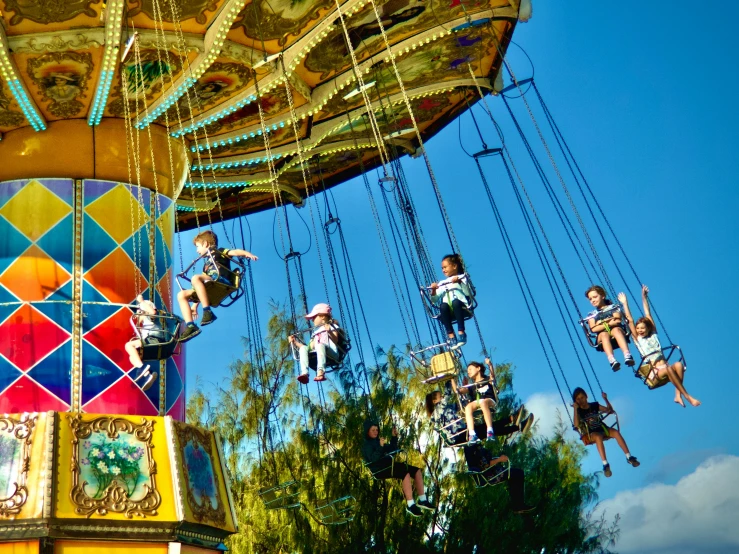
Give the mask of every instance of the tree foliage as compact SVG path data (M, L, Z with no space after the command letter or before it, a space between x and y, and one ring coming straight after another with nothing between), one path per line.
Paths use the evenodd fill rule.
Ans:
M477 489L463 472L464 464L451 449L445 448L429 425L422 407L424 395L432 389L421 383L406 360L397 350L378 351L378 367L349 366L330 375L320 391L313 385L299 390L287 337L293 329L287 316L274 305L263 357L253 354L254 348L247 344L248 359L233 363L225 386L205 393L200 385L188 401L187 421L216 430L222 437L240 531L228 540L228 547L236 554L266 553L355 554L362 552L391 553L476 553L607 552L618 536L618 521L592 520L590 512L596 500L597 478L580 471L585 447L565 437L566 427L561 421L553 439L524 436L488 447L506 455L526 472L527 501L538 509L525 517L511 513L505 485ZM428 496L438 503L438 510L416 520L408 517L398 481L375 481L363 466L360 451L367 417L380 422L381 432L388 437L393 424L398 427L409 462L424 469ZM259 494L260 490L293 480L299 483L300 508L267 510ZM335 500L348 495L354 498L353 521L342 525L321 525L318 507L324 500ZM513 391L511 366L503 365L496 368L501 394L496 417L514 414L520 404Z

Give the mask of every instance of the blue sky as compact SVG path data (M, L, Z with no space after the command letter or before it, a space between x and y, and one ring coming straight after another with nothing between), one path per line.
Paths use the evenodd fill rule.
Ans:
M726 392L738 390L739 380L730 351L735 340L732 319L739 306L734 285L737 271L739 111L735 107L737 79L732 55L737 53L734 27L739 7L727 2L720 12L697 14L694 2L642 3L630 13L624 6L597 2L535 2L532 21L519 25L514 38L534 61L536 82L642 279L650 286L654 300L672 338L684 348L689 364L685 385L704 405L683 409L672 402L672 389L649 391L625 369L613 375L601 353L591 358L602 384L621 416L622 431L642 467L628 467L615 444L607 445L615 476L601 480L600 498L614 502L660 489L678 490L688 481L721 470L736 481L736 472L726 470L739 454L739 437L731 430L733 399ZM459 148L459 133L467 150L480 149L467 113L426 145L463 254L478 290L478 316L487 344L495 347L494 361L510 361L516 365L515 387L518 395L543 409L541 428L544 433L557 405L556 389L535 335L474 166ZM384 346L404 343L404 335L362 180L353 180L333 190L359 281L375 342ZM528 277L565 364L565 373L572 387L583 384L582 373L572 362L571 350L506 180L492 161L487 173ZM188 386L191 391L198 376L207 388L225 378L228 364L242 355L240 336L246 334L242 306L218 311L219 320L188 346ZM563 235L499 97L488 99L515 162L520 169L566 273L581 312L589 311L583 293L589 284ZM261 257L253 269L264 323L269 299L287 300L286 272L273 247L273 211L249 216L253 252ZM449 250L428 177L420 159L402 161L436 265ZM309 304L324 301L315 244L304 258ZM637 546L633 523L621 539L627 552L678 551L668 538L650 549ZM521 100L512 100L512 106L543 162L547 161ZM509 57L519 79L530 75L529 62L512 46ZM309 232L289 209L297 249L307 244ZM477 115L489 146L497 146L491 127L478 108ZM715 551L739 542L739 536L715 538ZM588 471L600 469L595 451L585 460ZM473 360L480 345L473 339L464 351ZM554 187L562 192L549 163L544 164ZM715 508L707 497L695 509ZM186 253L192 234L182 236ZM309 224L309 210L300 211Z

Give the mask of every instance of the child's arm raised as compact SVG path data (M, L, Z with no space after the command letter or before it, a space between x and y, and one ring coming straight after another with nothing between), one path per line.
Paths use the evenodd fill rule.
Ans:
M258 260L257 256L245 250L241 249L229 249L226 254L230 257L244 257L254 261Z
M629 328L633 337L637 336L636 330L631 312L628 304L628 300L624 292L622 292L617 295L618 300L622 304L627 320L628 320Z
M652 319L648 297L649 290L646 285L642 285L642 298L643 310L646 318L650 320L654 328L654 332L658 332L657 331L656 325L653 318Z
M601 405L600 406L600 411L603 412L607 413L611 413L615 412L605 392L602 392L602 397L605 401L606 402L606 406L605 407Z

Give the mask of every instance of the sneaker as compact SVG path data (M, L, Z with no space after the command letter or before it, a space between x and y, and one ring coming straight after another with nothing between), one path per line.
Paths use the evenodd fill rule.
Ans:
M529 413L529 415L523 420L523 424L520 429L522 433L525 433L530 430L534 422L534 415L533 413Z
M147 391L153 384L156 380L158 376L157 372L151 372L141 386L142 391Z
M458 348L457 343L457 339L454 335L453 337L448 337L446 341L447 346L452 350L456 350Z
M633 356L630 354L625 354L624 358L625 360L625 364L630 367L634 367L635 363Z
M480 440L475 433L471 433L468 440L468 444L475 444L480 442Z
M603 466L603 470L605 477L610 477L612 476L612 472L610 466L610 464L607 464Z
M519 408L516 414L514 421L514 425L520 427L521 420L524 412L524 405L522 404Z
M297 381L302 384L308 384L309 380L309 374L307 373L302 373L297 377Z
M201 330L195 325L187 325L185 329L179 336L178 341L183 343L188 341L200 334Z
M141 378L148 376L150 373L150 365L147 364L134 368L136 371L134 379L133 378L134 382L138 382Z
M627 462L634 467L638 467L640 464L636 457L632 456L631 456L627 458Z
M611 369L615 372L619 370L620 368L620 364L617 360L613 360L615 361L610 362Z
M492 430L488 430L487 433L486 440L493 440L495 439L495 435L493 431Z
M213 322L217 319L217 316L211 311L213 310L204 310L204 311L200 322L202 327L209 324Z
M466 333L460 333L457 338L456 340L456 344L451 348L455 350L460 348L466 344L467 343L466 338Z
M436 507L427 499L428 500L420 501L416 502L416 506L423 510L434 511L436 510Z
M410 514L413 517L421 517L422 515L421 509L420 509L418 505L414 503L414 504L411 505L406 507L406 512Z
M525 504L523 504L523 505L511 508L513 512L519 514L529 513L535 510L535 508L536 507Z

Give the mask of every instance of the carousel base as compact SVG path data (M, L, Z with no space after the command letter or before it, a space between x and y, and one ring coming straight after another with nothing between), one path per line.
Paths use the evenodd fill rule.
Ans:
M224 550L223 540L237 529L219 439L214 433L165 417L155 417L47 412L0 415L0 554L117 552L178 553L197 553Z

